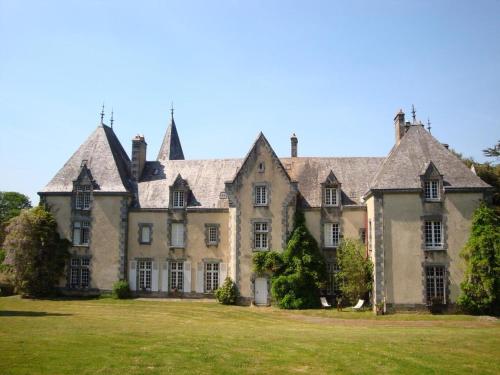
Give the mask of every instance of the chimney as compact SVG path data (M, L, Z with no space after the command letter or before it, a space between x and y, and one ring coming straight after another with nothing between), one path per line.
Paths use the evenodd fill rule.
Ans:
M138 181L142 174L146 160L147 144L143 135L136 135L132 140L132 151L131 170L131 174L135 181Z
M294 132L290 138L291 142L291 157L297 157L298 145L298 139Z
M394 119L395 135L395 141L398 145L401 139L404 135L406 131L405 120L405 115L401 108L398 113L396 115Z

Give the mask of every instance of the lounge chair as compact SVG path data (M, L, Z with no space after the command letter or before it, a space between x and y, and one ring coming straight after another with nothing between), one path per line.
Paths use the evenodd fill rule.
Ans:
M359 299L356 305L351 308L354 310L360 310L362 307L364 303L364 300L360 299Z
M325 297L320 297L321 304L323 308L330 308L332 307L328 302Z

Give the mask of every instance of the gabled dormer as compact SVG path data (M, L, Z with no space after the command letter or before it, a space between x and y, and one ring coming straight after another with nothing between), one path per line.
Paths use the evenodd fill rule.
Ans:
M80 172L78 176L73 182L73 208L76 210L90 210L91 208L92 194L94 190L99 189L99 187L95 181L90 170L87 165L87 160L83 160L81 165Z
M187 180L183 179L181 175L178 174L173 184L169 188L169 208L176 210L184 209L187 207L190 194L190 188Z
M341 207L341 183L337 178L331 169L325 180L321 185L322 207Z
M432 161L430 161L425 168L423 172L420 176L421 183L422 187L424 201L431 202L438 202L442 201L443 196L444 192L443 183L443 176Z

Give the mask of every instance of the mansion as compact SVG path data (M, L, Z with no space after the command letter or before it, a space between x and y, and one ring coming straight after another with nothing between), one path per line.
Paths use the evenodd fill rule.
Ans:
M173 113L156 160L147 160L147 144L144 136L133 137L130 158L111 127L104 124L102 114L100 124L38 195L56 217L61 236L72 241L66 275L59 286L68 293L97 293L110 290L117 280L127 280L135 295L202 297L212 295L228 275L237 283L242 302L266 305L271 302L270 281L265 275L254 274L252 260L254 252L284 249L293 228L293 219L296 208L304 212L308 228L317 241L327 263L330 280L325 294L335 296L336 249L343 238L361 239L374 264L373 303L385 302L389 308L420 308L436 297L446 304L453 304L457 299L465 267L459 254L469 236L472 215L490 188L419 123L405 121L405 114L399 110L394 119L395 145L386 157L299 157L297 136L292 135L290 157L279 157L261 132L243 159L185 160Z

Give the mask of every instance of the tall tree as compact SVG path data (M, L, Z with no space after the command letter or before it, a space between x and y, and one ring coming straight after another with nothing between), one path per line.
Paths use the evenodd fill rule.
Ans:
M475 211L472 221L472 225L471 234L461 254L466 263L465 279L461 284L461 294L458 301L459 305L467 311L476 314L488 313L499 314L500 302L500 218L496 211L483 204Z
M365 248L359 240L348 239L344 239L337 250L337 263L340 270L336 275L336 280L343 297L347 302L352 304L356 303L358 299L363 299L367 293L372 290L373 278L373 266L371 260L365 255Z
M68 248L70 244L68 240L60 238L57 229L57 222L51 213L40 206L29 210L22 210L20 215L10 220L6 230L7 234L4 243L4 247L7 253L7 260L13 269L14 286L19 293L30 296L44 296L52 293L59 280L63 276L66 260L69 255Z
M498 141L497 144L490 148L487 148L483 150L484 155L488 157L492 157L496 158L500 157L500 141Z
M317 243L306 227L303 213L297 209L295 217L295 227L285 250L282 254L275 252L257 253L254 257L254 269L259 273L267 272L272 274L272 293L277 302L279 307L287 309L299 309L317 307L320 301L320 291L326 282L326 265Z

